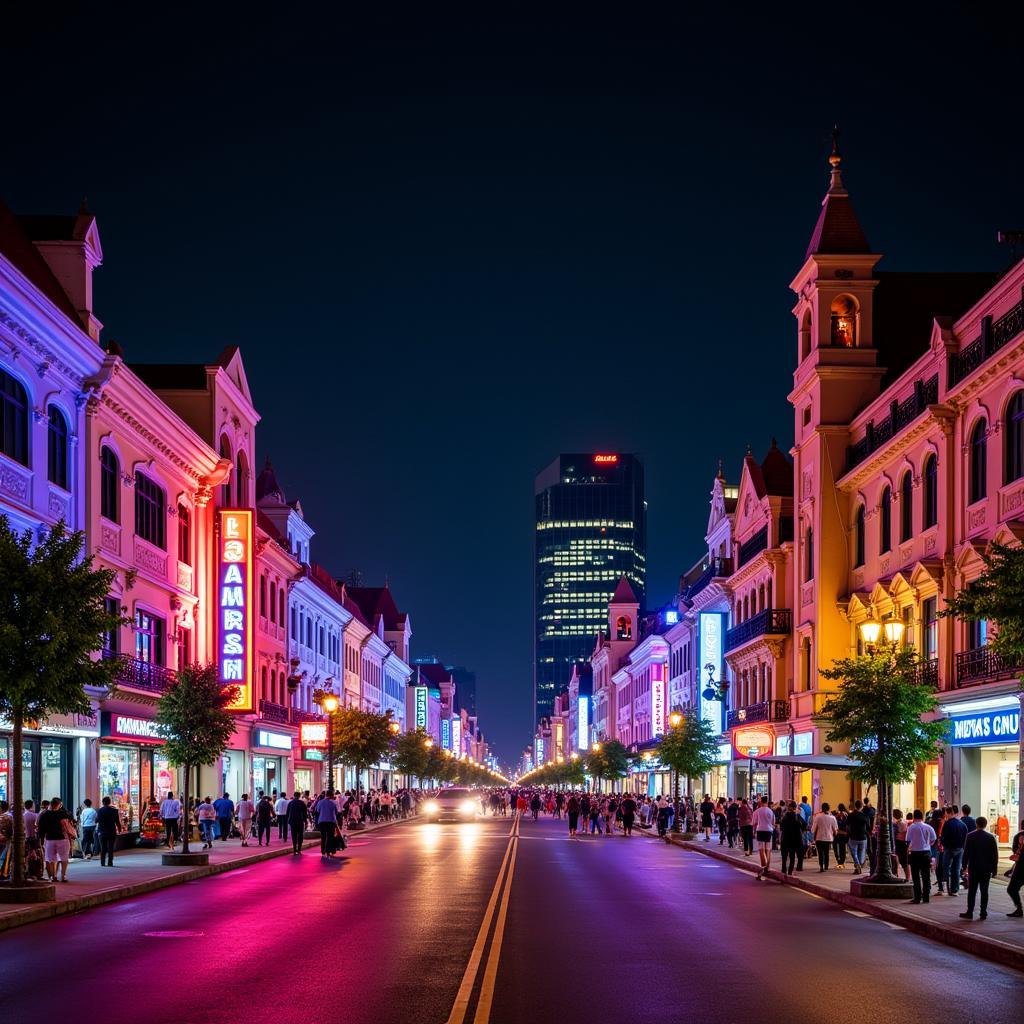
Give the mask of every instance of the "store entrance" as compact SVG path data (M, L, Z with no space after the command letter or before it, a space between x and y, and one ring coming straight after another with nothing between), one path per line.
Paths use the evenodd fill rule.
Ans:
M71 790L71 761L69 745L65 740L25 736L23 740L22 759L22 782L23 800L32 799L36 807L44 800L60 797L71 811L75 810L75 797ZM12 786L10 781L11 743L9 737L0 738L0 763L5 763L6 769L0 783L8 792L0 798L10 800Z
M281 794L285 782L281 767L281 759L277 757L252 756L253 776L254 799L258 799L260 794L271 795L276 791Z

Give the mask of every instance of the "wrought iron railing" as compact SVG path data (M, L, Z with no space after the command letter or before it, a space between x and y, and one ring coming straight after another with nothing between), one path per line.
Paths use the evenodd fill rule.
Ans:
M738 625L733 627L726 632L725 650L728 651L757 637L765 635L786 634L790 633L792 617L789 609L768 608Z
M315 712L310 712L295 708L289 708L289 719L292 724L301 724L302 722L321 721L325 717Z
M727 728L731 729L741 725L772 721L788 721L790 711L789 702L784 700L772 700L757 703L741 708L727 711Z
M889 414L879 422L869 421L863 438L847 447L847 471L853 468L886 443L897 433L912 422L925 411L928 406L938 402L938 374L925 381L920 380L914 381L914 392L902 402L894 401L890 403Z
M104 659L114 660L118 663L115 674L115 683L119 686L123 686L154 693L164 693L176 680L176 673L171 669L127 655L105 650L101 653Z
M695 581L688 586L684 594L684 599L691 600L714 579L731 575L732 567L731 559L723 558L715 558Z
M1003 347L1024 330L1024 300L1016 305L1000 318L993 322L990 316L982 319L982 335L976 339L951 357L949 365L949 386L953 387L962 381L992 355Z
M289 711L288 707L261 698L259 705L259 713L261 718L281 724L289 724Z
M915 666L915 681L922 685L926 685L932 688L938 689L938 657L926 660L922 660Z
M955 660L955 684L957 688L979 684L993 679L1010 677L1021 673L1024 667L1007 658L996 653L988 645L978 648L958 653Z
M767 523L762 529L740 544L737 560L737 570L761 552L768 548L768 528Z

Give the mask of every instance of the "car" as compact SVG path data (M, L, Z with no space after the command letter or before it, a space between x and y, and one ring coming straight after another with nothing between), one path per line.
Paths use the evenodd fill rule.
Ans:
M479 807L479 800L471 790L464 788L449 788L440 790L423 804L421 814L428 822L438 822L443 820L460 821L475 821Z

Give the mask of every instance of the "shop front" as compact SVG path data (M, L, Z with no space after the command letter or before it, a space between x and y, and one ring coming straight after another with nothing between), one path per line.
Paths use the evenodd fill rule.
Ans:
M289 733L256 725L253 730L252 771L252 785L251 792L255 801L261 795L289 792L289 777L294 736Z
M770 798L774 795L770 768L754 759L773 752L778 741L771 726L765 725L735 728L732 733L734 793L729 795L756 800L762 795Z
M1018 768L1020 755L1020 702L1016 696L1007 696L943 705L941 710L949 717L948 753L944 760L944 783L951 803L968 804L975 816L986 816L1001 845L1007 845L1018 829L1021 818Z
M101 715L100 738L98 744L98 798L109 796L120 814L122 827L129 842L140 838L155 842L162 833L157 807L169 792L180 790L179 772L171 766L162 750L164 743L154 718L105 710Z

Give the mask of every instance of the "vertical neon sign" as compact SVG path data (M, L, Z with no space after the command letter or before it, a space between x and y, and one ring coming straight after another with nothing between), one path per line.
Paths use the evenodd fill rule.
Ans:
M441 719L441 743L442 749L448 750L452 749L451 736L451 720L446 717Z
M720 733L723 728L723 705L719 700L703 698L703 690L707 685L707 681L700 676L705 672L704 666L710 664L713 669L713 675L716 687L722 682L723 675L724 633L724 613L712 613L700 613L699 620L699 635L700 649L699 666L700 670L697 674L697 692L699 696L702 717L709 722L716 733Z
M221 510L217 511L219 519L218 596L218 664L221 684L238 686L238 696L228 709L235 712L247 713L255 710L252 677L253 585L253 514L251 510Z
M589 697L582 695L578 699L578 704L577 747L581 750L589 749L590 744L589 735L590 730L589 717Z
M650 668L651 673L652 727L652 737L664 735L665 731L665 664L660 662L653 662Z
M452 737L452 747L457 757L461 757L462 751L462 741L461 716L456 716L451 719Z
M415 720L416 728L426 729L428 722L428 688L420 685L415 688Z

